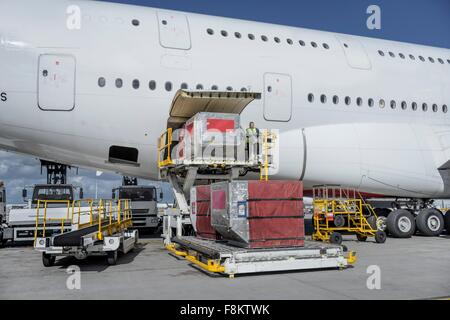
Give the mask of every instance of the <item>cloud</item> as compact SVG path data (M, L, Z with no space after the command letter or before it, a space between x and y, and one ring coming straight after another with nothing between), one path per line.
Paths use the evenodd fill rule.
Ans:
M0 180L4 181L7 189L7 203L23 203L22 194L22 189L27 186L31 186L41 183L46 183L46 173L45 168L42 173L39 159L7 152L0 151ZM79 169L74 168L68 172L68 182L79 187L83 187L85 198L94 198L96 193L96 185L99 198L111 198L112 189L121 185L123 179L120 175L109 173L104 173L97 178L95 170ZM173 194L168 184L143 180L139 180L139 184L144 185L155 185L162 188L165 202L173 202Z

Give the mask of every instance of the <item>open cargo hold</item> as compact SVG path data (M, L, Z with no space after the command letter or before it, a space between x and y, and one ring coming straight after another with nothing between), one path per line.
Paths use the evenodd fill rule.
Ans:
M188 120L184 126L184 131L181 135L178 151L178 158L182 163L191 162L237 161L239 154L245 152L245 137L243 132L240 128L240 116L235 114L217 113L199 113Z
M210 185L203 185L191 188L191 209L192 221L195 222L195 229L198 237L200 238L217 240L221 237L212 226L211 223L210 198Z
M232 244L248 248L273 248L300 247L304 246L305 236L303 198L303 186L301 182L279 181L262 182L258 181L236 181L218 183L211 185L211 203L212 225L222 236Z

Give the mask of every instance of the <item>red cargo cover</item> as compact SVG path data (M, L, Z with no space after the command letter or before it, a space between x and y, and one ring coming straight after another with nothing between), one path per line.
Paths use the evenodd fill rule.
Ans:
M197 201L193 204L196 208L196 221L197 237L201 238L216 240L220 238L218 234L211 225L210 200L211 195L210 190L210 185L196 187Z

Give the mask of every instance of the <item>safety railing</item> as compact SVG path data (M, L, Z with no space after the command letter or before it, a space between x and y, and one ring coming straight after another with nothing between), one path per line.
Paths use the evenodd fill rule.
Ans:
M69 201L43 200L38 200L36 210L36 220L34 238L35 242L40 230L44 238L47 232L47 224L56 222L60 225L60 234L63 234L69 226L71 231L77 230L88 227L98 226L97 237L99 240L103 240L103 233L107 231L109 235L121 228L125 229L132 226L132 219L131 200L125 199L113 200L99 199L101 200L87 199L83 200ZM50 205L62 205L58 208L52 207L53 213L57 210L62 210L66 207L66 216L57 218L50 216L48 211ZM61 211L57 214L61 216Z
M167 131L162 134L159 140L158 147L158 166L160 169L168 166L173 165L173 161L171 158L172 147L173 141L172 142L173 136L173 131L170 127Z
M272 151L276 137L276 135L270 130L263 130L262 137L262 159L260 167L260 180L263 181L268 181L269 179L269 170L272 163L271 155L273 157Z

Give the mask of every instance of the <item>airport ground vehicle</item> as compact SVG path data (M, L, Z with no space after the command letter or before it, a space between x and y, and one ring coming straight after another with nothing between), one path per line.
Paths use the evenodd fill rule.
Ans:
M131 200L131 204L133 224L132 227L142 229L146 231L154 231L160 226L160 219L158 216L158 197L162 200L163 194L161 192L158 196L158 189L154 186L140 186L129 185L125 186L122 186L113 190L113 199L127 199Z
M71 230L72 226L69 220L69 216L72 209L70 205L75 200L75 196L78 188L79 198L83 198L83 190L72 185L66 184L57 185L47 184L40 184L32 187L32 194L30 199L27 199L28 205L24 208L13 208L8 212L5 224L2 228L2 243L9 241L18 242L27 242L35 240L35 232L36 226L39 233L43 232L43 226L40 220L43 216L35 217L39 207L45 210L45 215L48 220L45 227L45 234L48 235L61 232L61 219L64 220L63 225L65 231ZM26 199L28 194L27 189L23 189L23 198ZM41 215L43 214L41 209Z
M67 256L74 257L79 260L83 260L91 256L97 255L106 256L109 265L116 265L119 251L125 254L133 249L138 240L138 230L128 231L132 224L132 218L129 200L96 200L88 199L90 200L67 201L69 207L72 208L68 220L72 227L69 231L65 230L64 223L67 222L66 218L59 219L62 221L59 234L47 236L46 229L46 222L55 220L47 218L45 212L47 207L60 202L56 200L39 200L39 203L43 205L43 210L39 205L36 214L37 217L43 216L42 220L43 224L42 228L36 225L34 245L35 250L42 253L42 261L45 267L49 267L53 266L58 256ZM81 206L84 202L88 205L85 207Z
M0 180L0 245L5 245L3 244L7 242L3 238L3 226L6 221L6 192L4 183Z

